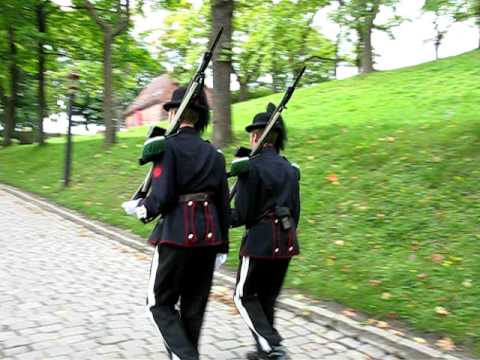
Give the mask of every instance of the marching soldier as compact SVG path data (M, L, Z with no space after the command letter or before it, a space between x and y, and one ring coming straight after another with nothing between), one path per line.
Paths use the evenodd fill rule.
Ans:
M228 250L228 228L229 224L228 191L224 156L207 142L201 139L200 134L207 126L209 119L209 110L205 95L202 91L199 96L193 100L183 114L179 131L174 135L166 137L156 137L146 141L143 152L143 163L154 157L151 193L144 199L131 201L124 204L125 210L130 214L135 213L139 219L147 221L161 214L162 219L155 227L149 239L155 250L151 266L147 300L148 313L163 340L170 359L193 360L199 359L198 346L199 335L212 282L213 270L225 261ZM169 114L169 120L173 118L185 93L186 88L180 88L174 91L171 101L165 104L164 108ZM179 300L179 310L175 306Z
M248 359L287 359L286 351L281 345L282 338L274 326L274 307L285 277L291 257L299 253L296 233L300 212L299 185L300 170L279 154L286 140L286 130L281 117L274 129L267 137L265 145L259 154L249 159L238 176L237 191L231 222L232 227L245 225L246 229L240 249L240 261L234 297L235 303L242 317L250 329L256 342L257 351L246 354ZM274 104L269 104L266 112L257 114L246 130L250 135L250 142L252 146L259 140L268 121L275 108Z

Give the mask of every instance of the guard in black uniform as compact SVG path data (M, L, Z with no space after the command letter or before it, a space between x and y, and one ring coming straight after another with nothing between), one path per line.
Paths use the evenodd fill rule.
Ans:
M260 153L256 156L247 160L249 165L243 167L242 173L238 174L237 192L235 200L235 207L232 211L232 227L245 225L246 231L242 241L240 252L240 261L234 298L235 303L241 315L253 334L258 351L247 354L247 359L286 359L287 355L281 344L282 339L274 325L274 307L285 277L291 257L299 253L296 232L300 214L299 183L299 168L278 153L283 149L286 138L286 130L281 118L275 129L267 138L267 142ZM269 104L267 111L256 115L252 124L246 127L246 131L250 133L250 141L252 145L258 141L268 120L275 109L274 104Z
M175 135L150 139L145 143L142 162L146 162L154 156L151 193L144 199L135 204L135 212L140 219L150 219L160 215L162 218L155 227L149 239L150 243L155 246L148 289L147 304L149 314L161 336L171 359L192 360L199 360L198 345L200 331L212 281L214 268L225 260L228 249L228 229L229 225L228 188L223 154L210 144L200 138L200 134L208 124L209 110L203 91L184 113L179 131ZM185 88L179 88L173 93L172 100L164 105L171 119L179 106L185 92ZM175 307L179 300L179 309Z

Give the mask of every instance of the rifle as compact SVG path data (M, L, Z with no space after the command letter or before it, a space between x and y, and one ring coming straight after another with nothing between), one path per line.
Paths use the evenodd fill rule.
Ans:
M187 87L185 94L176 113L167 130L155 126L151 128L147 134L147 139L158 136L163 136L168 137L168 136L176 133L179 129L181 122L181 118L185 110L188 106L192 98L197 95L202 89L205 77L205 71L213 56L213 53L221 36L223 31L223 27L221 27L209 50L203 54L202 62L200 64ZM153 165L148 172L142 184L138 188L131 198L133 200L146 197L150 189L152 180L152 173Z
M259 154L263 147L270 132L274 129L281 114L284 109L286 109L286 106L294 92L306 68L305 65L297 75L292 85L288 87L282 99L279 104L271 115L260 138L257 142L253 147L248 157L249 159ZM231 202L236 193L237 185L238 180L236 180L230 192L229 197L229 202Z

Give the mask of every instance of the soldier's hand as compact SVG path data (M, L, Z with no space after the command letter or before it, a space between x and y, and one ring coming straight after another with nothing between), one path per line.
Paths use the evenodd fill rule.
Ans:
M215 261L214 271L216 271L224 264L227 259L227 254L221 253L219 254L217 254Z
M128 215L136 215L137 209L137 207L141 199L134 199L136 200L132 200L124 202L123 202L121 206Z
M239 147L236 151L234 155L235 158L240 158L249 157L251 152L251 149L244 147Z

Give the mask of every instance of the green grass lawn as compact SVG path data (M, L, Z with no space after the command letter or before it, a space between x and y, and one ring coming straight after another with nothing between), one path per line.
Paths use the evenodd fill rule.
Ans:
M323 299L331 299L382 318L405 320L417 329L445 334L480 353L480 59L480 51L475 51L459 56L414 67L331 82L298 90L284 114L289 130L288 157L302 166L302 213L300 231L302 254L292 263L288 284ZM137 161L146 128L120 134L120 143L109 150L103 150L101 137L76 138L74 153L73 185L66 191L61 186L64 146L62 139L55 139L44 147L16 145L0 151L0 181L40 194L70 208L78 210L92 217L146 236L152 228L124 215L120 206L138 186L147 169L138 166ZM281 94L234 105L234 126L237 138L246 145L246 136L241 130L256 112L264 109L268 100L279 101ZM234 231L230 264L235 266L240 231ZM437 314L438 306L447 310L447 315ZM224 152L231 159L233 145Z

